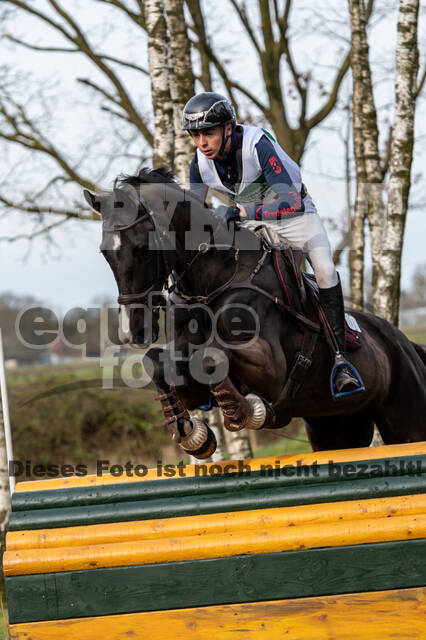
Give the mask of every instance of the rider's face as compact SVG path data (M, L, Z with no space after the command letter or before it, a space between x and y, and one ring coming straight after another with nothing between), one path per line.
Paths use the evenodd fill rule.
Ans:
M196 146L207 158L212 159L217 158L222 144L222 138L223 130L221 126L216 126L211 128L202 130L196 130L191 132L192 138ZM225 132L228 136L232 130L232 125L228 124L227 123Z

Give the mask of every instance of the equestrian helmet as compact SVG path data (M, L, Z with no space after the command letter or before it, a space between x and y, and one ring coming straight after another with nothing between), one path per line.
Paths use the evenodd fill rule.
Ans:
M228 123L236 124L235 112L229 100L222 95L214 92L203 92L192 97L186 104L183 111L182 124L182 130L190 131L210 128L220 125L225 125Z

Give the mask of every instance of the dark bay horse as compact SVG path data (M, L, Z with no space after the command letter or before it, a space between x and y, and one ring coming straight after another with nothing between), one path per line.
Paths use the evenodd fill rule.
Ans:
M166 350L151 346L143 360L157 387L171 436L195 457L206 458L215 448L214 437L207 426L190 417L188 411L209 403L212 396L223 412L227 429L284 427L295 416L304 418L313 450L369 446L376 423L385 444L426 440L426 355L422 348L412 343L396 328L384 320L369 313L353 313L362 331L362 347L349 355L365 384L365 392L334 401L330 392L329 375L333 361L329 346L322 336L310 337L318 329L305 323L298 313L282 302L283 292L274 268L272 253L267 251L257 235L238 225L229 228L189 192L184 192L167 172L142 170L138 175L117 180L113 191L99 194L84 193L87 202L103 218L103 236L101 250L113 271L119 290L122 339L137 347L148 347L158 339L158 307L153 298L174 277L174 290L167 308L170 341ZM289 301L299 296L295 274L284 262L281 273ZM308 374L299 381L298 355L306 354L306 344L311 344ZM289 381L294 386L290 394Z

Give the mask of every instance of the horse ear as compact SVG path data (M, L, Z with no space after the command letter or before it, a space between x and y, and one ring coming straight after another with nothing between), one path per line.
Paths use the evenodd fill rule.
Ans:
M84 189L83 192L84 197L86 201L90 207L97 215L101 216L101 200L99 196L95 194L92 193L86 189Z

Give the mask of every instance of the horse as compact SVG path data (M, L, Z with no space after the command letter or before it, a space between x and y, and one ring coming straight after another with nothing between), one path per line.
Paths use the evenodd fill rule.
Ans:
M320 323L307 319L300 302L300 284L295 270L254 233L237 224L227 224L194 195L180 188L171 173L161 169L154 170L142 169L138 175L117 178L113 190L96 194L84 190L84 197L92 209L102 216L103 225L101 251L112 269L119 291L121 339L134 347L148 349L143 361L157 388L172 440L199 459L209 457L215 448L214 436L207 426L188 412L215 401L223 411L226 429L284 428L293 417L303 417L312 449L319 450L370 446L375 424L385 444L426 440L426 353L395 327L380 317L364 312L352 313L362 333L362 346L350 354L350 360L359 372L366 388L363 392L336 400L330 390L329 373L333 365L333 354ZM166 305L167 317L171 316L167 349L153 346L158 338L160 302L153 299L166 285L170 292Z

